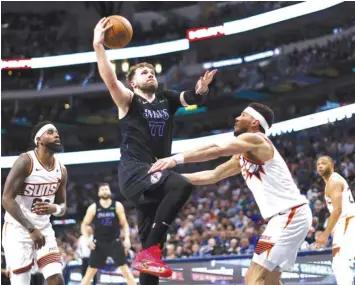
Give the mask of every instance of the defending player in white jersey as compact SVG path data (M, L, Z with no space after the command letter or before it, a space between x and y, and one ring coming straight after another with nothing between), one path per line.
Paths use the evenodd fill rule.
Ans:
M50 121L40 123L34 127L32 137L36 148L26 153L21 154L14 164L5 182L2 204L6 211L2 239L6 259L10 272L11 283L18 285L30 285L31 274L30 272L32 265L36 262L48 285L64 285L60 252L57 245L55 235L50 222L50 215L61 216L66 213L66 194L67 172L65 168L53 154L63 150L57 129Z
M300 194L299 190L295 184L288 168L285 162L270 140L265 136L265 132L271 127L274 115L271 109L264 105L257 103L251 103L236 120L234 135L237 137L229 143L221 144L212 144L192 151L179 154L157 161L149 171L153 172L173 167L179 163L200 162L215 159L221 156L233 156L230 160L213 170L183 175L194 184L198 185L213 184L225 178L241 173L253 194L264 219L270 219L266 228L257 245L252 262L245 277L246 285L281 284L280 277L283 270L292 269L297 256L297 252L305 238L311 225L312 214L306 198Z
M346 180L340 175L334 171L334 163L331 157L327 156L320 156L317 161L317 168L318 174L322 177L326 184L325 189L325 199L328 209L331 214L328 221L325 231L320 234L316 240L315 248L319 248L323 246L327 243L329 235L333 233L333 240L332 251L333 259L332 266L336 279L338 285L350 285L354 284L354 277L350 265L355 260L355 244L354 240L355 236L355 205L353 196Z

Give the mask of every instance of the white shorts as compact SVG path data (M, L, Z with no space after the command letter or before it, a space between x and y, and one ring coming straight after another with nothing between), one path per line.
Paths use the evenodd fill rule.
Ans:
M46 280L50 275L62 273L60 252L56 241L55 234L51 226L51 225L40 231L45 238L45 244L41 249L37 250L34 249L34 244L26 230L20 225L7 222L3 226L2 244L4 249L7 266L12 274L18 274L30 271L35 261ZM53 267L52 263L57 263L61 266L57 266L53 271ZM46 270L46 268L50 268L50 270Z
M308 204L304 204L273 216L269 221L265 230L260 238L256 247L252 261L271 271L277 268L278 271L288 270L292 269L296 260L297 253L307 234L311 226L312 220L312 213Z
M332 249L332 253L333 257L338 254L342 257L349 259L355 259L355 244L354 240L355 234L355 216L351 216L346 218L340 219L336 225L334 231Z

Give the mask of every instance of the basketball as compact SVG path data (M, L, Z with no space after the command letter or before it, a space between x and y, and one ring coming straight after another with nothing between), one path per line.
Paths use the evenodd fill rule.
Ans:
M133 35L133 30L131 25L129 21L125 18L121 16L115 15L111 16L108 16L109 20L106 25L108 25L112 24L112 27L108 30L106 31L104 41L105 46L109 48L122 48L126 46L131 40Z

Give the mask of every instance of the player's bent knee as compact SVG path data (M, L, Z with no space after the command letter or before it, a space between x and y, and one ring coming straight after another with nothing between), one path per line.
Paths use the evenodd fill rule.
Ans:
M11 284L22 285L29 285L31 281L31 275L30 271L29 271L22 273L18 274L10 273L10 278Z
M60 275L61 277L62 271L62 264L58 262L52 262L54 263L50 263L42 267L40 270L46 280L50 277L54 275Z

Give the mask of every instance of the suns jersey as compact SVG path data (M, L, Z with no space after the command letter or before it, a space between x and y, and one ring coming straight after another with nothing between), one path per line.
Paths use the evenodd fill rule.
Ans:
M342 212L340 218L346 218L351 216L355 216L355 205L354 198L353 198L351 190L346 180L339 174L335 172L333 172L329 179L334 179L339 180L343 183L342 202ZM333 210L333 206L330 197L328 197L325 192L325 200L329 211L331 214Z
M28 175L24 181L23 187L22 189L15 199L17 203L28 220L38 229L43 229L50 225L50 215L38 215L32 212L31 210L35 202L43 202L54 203L55 195L59 188L62 178L62 168L61 164L57 158L55 158L55 164L53 169L48 169L43 166L39 160L35 151L30 151L26 153L31 159L31 167ZM5 217L5 221L11 223L19 224L10 214L6 212Z
M302 195L296 185L284 160L275 147L271 142L264 134L258 133L271 144L274 150L274 154L273 158L265 162L261 162L253 161L245 157L241 154L239 159L242 175L244 178L248 187L252 192L263 218L266 219L286 210L304 203L308 203L307 199Z

